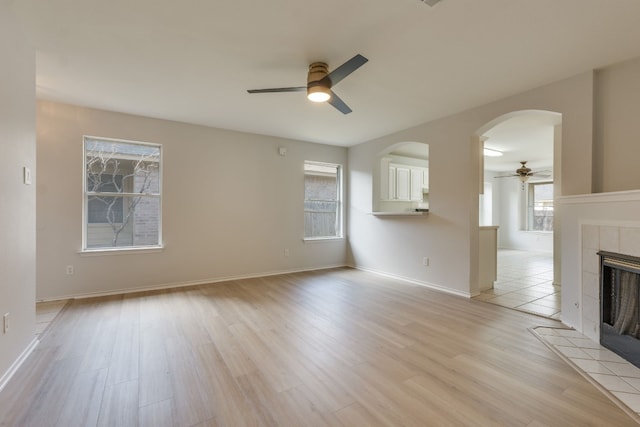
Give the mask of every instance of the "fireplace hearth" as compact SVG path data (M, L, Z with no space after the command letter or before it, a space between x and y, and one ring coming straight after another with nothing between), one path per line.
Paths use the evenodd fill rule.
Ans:
M639 368L640 366L640 258L623 254L601 251L597 253L600 257L600 343Z

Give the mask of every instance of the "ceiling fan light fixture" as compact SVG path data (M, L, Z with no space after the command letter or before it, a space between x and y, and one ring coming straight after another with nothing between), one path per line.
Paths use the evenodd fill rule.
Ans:
M326 102L331 98L330 89L324 86L318 85L308 87L307 92L307 97L310 101L315 102Z
M519 177L520 180L523 184L528 181L529 177L530 176L526 174L523 174L519 175Z
M306 90L308 99L313 102L321 103L326 102L343 114L348 114L352 112L351 108L335 93L332 91L332 87L366 63L369 60L362 55L358 54L353 57L329 73L327 64L324 62L315 62L310 65L307 77L307 86L288 87L257 89L250 89L246 91L249 93L267 93L290 92L302 92Z

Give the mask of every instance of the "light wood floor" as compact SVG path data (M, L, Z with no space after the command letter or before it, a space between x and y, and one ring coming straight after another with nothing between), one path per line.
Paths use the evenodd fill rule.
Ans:
M547 348L526 328L542 325L560 326L557 322L502 307L437 292L348 268L321 272L293 274L173 290L73 301L64 309L42 335L40 344L0 395L0 425L19 426L411 426L619 426L636 425L627 415Z

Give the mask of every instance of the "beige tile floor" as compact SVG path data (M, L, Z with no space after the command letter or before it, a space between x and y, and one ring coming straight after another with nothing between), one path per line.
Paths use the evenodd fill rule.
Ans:
M493 288L483 292L475 299L555 319L560 319L561 304L560 287L553 284L553 254L546 253L500 249L498 253L498 276Z
M599 388L611 399L640 423L640 369L611 351L574 330L562 328L537 327L532 329L533 333L586 378Z
M61 301L40 302L36 303L36 335L41 335L64 307L70 300L59 300Z

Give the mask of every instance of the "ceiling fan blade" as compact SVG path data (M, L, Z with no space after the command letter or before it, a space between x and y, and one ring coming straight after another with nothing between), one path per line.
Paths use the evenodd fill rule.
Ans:
M327 102L335 108L344 114L348 114L352 112L351 108L348 107L344 101L337 96L333 91L329 91L331 92L331 97Z
M332 71L324 78L320 81L326 83L326 81L331 83L330 87L335 85L343 79L366 63L369 60L362 55L358 54L352 58L344 63L340 66Z
M306 91L308 87L305 86L301 87L291 87L277 88L259 89L255 89L247 90L248 93L267 93L290 92L299 92Z

